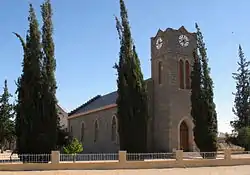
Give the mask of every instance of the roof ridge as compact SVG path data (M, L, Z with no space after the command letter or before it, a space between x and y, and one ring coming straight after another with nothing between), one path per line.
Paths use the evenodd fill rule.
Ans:
M56 104L58 108L60 108L63 112L67 113L67 111L61 106L57 103L58 104Z
M75 109L68 113L68 116L72 115L78 110L81 108L86 106L93 102L101 97L101 95L98 95L94 97L89 100L85 103Z
M117 90L110 92L103 95L102 96L102 97L105 96L109 95L113 93L117 92Z

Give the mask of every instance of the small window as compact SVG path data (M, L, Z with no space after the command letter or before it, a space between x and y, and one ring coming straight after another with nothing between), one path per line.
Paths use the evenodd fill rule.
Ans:
M82 121L81 128L81 142L83 143L84 142L85 130L85 125Z
M191 88L190 85L191 87L190 82L190 65L188 60L186 60L185 63L185 79L186 89L190 89Z
M70 132L73 136L73 127L71 126L70 128Z
M184 64L182 59L180 59L179 64L179 85L180 89L184 89Z
M111 134L111 139L113 142L116 141L117 131L117 127L116 116L113 116L112 119Z
M97 142L99 134L99 128L97 120L96 120L94 124L94 142Z
M158 83L161 84L162 84L162 76L163 66L161 60L158 64Z

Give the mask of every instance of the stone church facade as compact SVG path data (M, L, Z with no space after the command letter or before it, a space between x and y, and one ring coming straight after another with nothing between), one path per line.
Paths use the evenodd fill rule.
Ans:
M178 29L167 28L165 31L159 30L155 37L151 37L151 78L145 80L149 97L148 107L150 118L148 122L148 152L171 152L175 149L181 149L191 151L194 149L193 128L193 121L190 115L191 106L190 101L190 90L191 84L190 80L191 68L193 61L193 52L196 47L196 34L188 32L183 26ZM101 96L100 94L69 113L68 120L68 127L73 137L77 138L83 143L84 153L110 153L119 151L119 139L117 131L116 105L117 91Z

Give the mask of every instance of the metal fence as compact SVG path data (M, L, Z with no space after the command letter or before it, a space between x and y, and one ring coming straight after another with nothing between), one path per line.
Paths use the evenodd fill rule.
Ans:
M250 151L232 151L231 153L231 157L232 159L243 158L243 159L246 158L250 158Z
M0 154L0 163L49 163L51 160L51 154L23 154L19 155L15 154L10 154L2 153L4 154Z
M224 159L224 154L225 156L224 152L183 152L183 159Z
M119 154L117 153L102 153L98 154L57 154L60 155L57 160L59 159L61 163L83 162L92 161L118 161L119 159ZM2 153L4 154L0 154L0 164L7 163L51 163L51 154L24 154L20 155L8 153ZM175 152L170 152L172 153L126 153L126 160L129 161L144 161L165 160L176 160L177 156ZM181 157L185 160L192 159L224 159L226 153L222 152L183 152ZM250 152L248 151L232 151L230 155L232 159L246 158L250 158Z
M17 154L12 154L14 155L3 153L1 154L0 155L0 163L9 163L16 162L20 162L20 160Z
M155 160L159 160L174 159L176 158L175 153L127 153L126 155L126 159L129 161L138 161Z
M72 162L81 161L110 161L114 160L118 161L118 153L109 153L105 154L60 154L60 161L63 162L70 162L74 161Z

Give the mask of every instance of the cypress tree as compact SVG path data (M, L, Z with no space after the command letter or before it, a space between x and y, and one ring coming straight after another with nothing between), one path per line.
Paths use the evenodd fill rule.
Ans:
M41 149L43 144L39 141L42 134L40 132L42 118L41 113L41 69L41 51L40 34L39 27L35 12L33 7L30 3L29 18L28 16L29 26L28 34L26 38L26 44L23 40L17 33L16 35L21 41L24 50L23 69L22 74L17 83L18 87L17 89L18 99L18 103L16 108L17 112L17 116L16 120L17 124L16 126L17 138L17 148L19 154L32 153L41 153L40 147Z
M41 133L41 129L45 127L42 125L43 117L41 111L42 104L41 103L41 87L42 83L41 74L41 62L42 58L41 47L40 38L41 40L41 34L39 30L39 26L36 15L34 9L30 3L30 15L29 20L30 24L29 33L29 39L26 43L27 47L27 58L30 63L27 67L28 70L26 76L24 71L24 80L27 86L26 92L25 99L28 95L30 99L25 100L25 103L27 103L27 109L29 108L30 110L24 110L24 117L27 118L28 116L29 125L31 125L29 128L31 133L28 132L29 135L24 136L30 138L28 144L28 149L29 153L43 153L42 149L44 144L40 138L43 137L43 133Z
M57 108L56 91L55 69L56 65L54 55L53 29L52 20L52 10L50 1L46 0L41 6L41 10L43 22L42 31L42 43L40 39L40 32L38 28L38 24L33 7L30 4L29 27L26 43L18 33L14 33L20 40L24 51L23 66L23 72L17 83L17 92L18 96L16 110L17 115L16 118L17 146L17 150L20 154L25 153L49 153L56 148L58 144L64 143L65 139L61 138L65 134L60 127ZM57 143L58 139L58 135L60 138L59 143ZM32 136L28 135L32 132Z
M12 96L8 91L7 80L5 80L4 83L3 93L0 97L0 148L2 153L6 142L7 141L11 142L11 141L14 137L14 123L13 118L14 120L14 115L13 106L9 101Z
M47 153L56 148L57 140L57 136L59 123L58 118L58 114L56 106L57 102L56 95L56 87L57 89L55 75L56 63L54 53L53 29L52 16L53 15L50 0L46 0L41 6L41 10L43 22L42 31L42 39L43 57L42 66L43 88L43 92L42 96L43 106L43 114L46 119L44 125L45 123L46 127L44 131L46 136L47 144L44 144L48 147L43 150Z
M147 146L147 121L148 117L147 100L147 95L144 81L140 66L140 63L132 38L128 18L127 11L123 0L120 0L120 8L121 24L116 17L116 25L118 32L120 40L120 44L119 63L115 67L118 73L117 85L118 89L117 108L118 125L118 129L120 140L120 149L125 150L129 152L146 152Z
M235 120L230 122L231 126L233 127L234 131L238 132L241 128L250 126L250 115L249 117L250 107L249 101L250 95L249 83L250 75L249 66L250 62L245 59L241 45L239 45L238 54L239 52L239 57L237 73L233 73L233 78L236 82L236 91L237 92L233 93L235 97L233 111L234 115L235 113L236 118Z
M193 119L194 125L194 131L193 129L194 135L194 140L198 148L202 148L204 143L204 136L206 131L204 125L205 127L205 122L204 117L201 116L202 112L202 108L201 90L201 74L202 76L201 67L201 61L200 56L197 55L197 51L196 49L193 53L194 62L193 64L193 68L191 74L191 115Z
M201 110L200 117L204 118L200 121L201 123L196 122L196 126L200 124L204 127L204 131L202 128L201 132L204 134L202 140L199 141L200 145L199 149L203 152L213 152L217 151L217 135L218 131L217 124L217 114L215 108L215 104L213 100L214 95L213 92L213 82L210 76L210 69L208 66L208 61L205 44L203 40L203 36L197 24L196 25L197 33L197 37L198 53L201 60L201 92L200 96L201 102L200 100L201 105L200 112ZM196 120L197 118L199 116L196 116Z
M16 143L16 149L17 153L22 153L27 151L23 150L27 148L24 147L26 142L25 137L24 137L26 132L28 131L26 126L27 124L24 119L24 114L23 112L25 103L24 102L25 100L24 95L24 91L25 87L23 75L27 68L26 68L28 64L27 53L27 49L26 44L22 37L19 34L15 33L14 33L20 41L22 45L24 54L23 56L23 60L22 64L23 66L23 70L22 74L18 79L16 83L17 87L16 93L17 95L17 102L15 106L15 110L16 114L15 123ZM26 41L30 40L29 39L28 34L26 37Z

